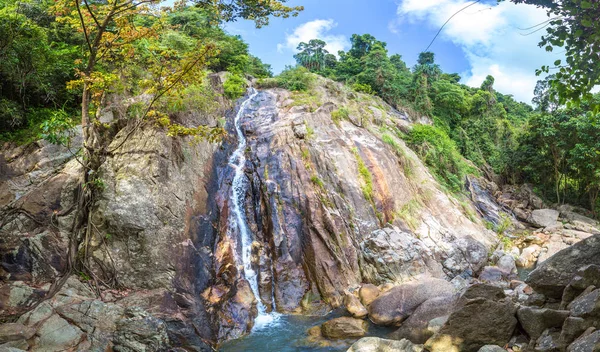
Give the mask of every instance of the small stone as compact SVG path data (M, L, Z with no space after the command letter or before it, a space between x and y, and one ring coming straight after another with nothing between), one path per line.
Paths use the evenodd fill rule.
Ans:
M363 284L359 290L359 296L362 303L365 307L367 307L380 295L380 291L378 287L372 284Z
M560 352L560 330L556 329L546 329L543 333L536 341L535 350L537 352Z
M367 330L367 324L364 320L347 317L340 317L328 321L321 325L321 332L324 337L331 339L337 339L354 338L361 337L365 335Z
M535 306L540 307L544 305L546 301L546 297L542 294L537 293L533 293L526 299L525 304L527 306Z
M353 317L358 318L363 318L368 315L368 311L363 305L357 297L351 294L347 294L344 298L344 304L347 310Z

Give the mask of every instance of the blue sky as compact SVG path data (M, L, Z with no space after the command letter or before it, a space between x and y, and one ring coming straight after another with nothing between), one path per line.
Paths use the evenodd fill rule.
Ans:
M330 52L335 53L340 49L347 50L350 46L349 39L353 33L362 34L368 33L385 42L390 54L399 53L410 67L414 65L419 52L425 49L443 23L455 12L471 2L461 0L289 0L288 5L302 5L306 8L298 17L285 19L273 18L268 26L257 30L251 21L241 21L227 24L225 28L230 34L239 34L250 46L251 52L273 67L275 73L281 72L285 65L294 64L295 48L299 42L317 38L328 41ZM492 74L496 79L496 89L501 92L514 95L516 99L530 103L536 80L534 70L545 64L550 64L560 57L560 53L547 53L536 45L544 30L528 35L533 30L524 30L547 20L545 11L528 5L515 5L506 1L499 4L487 2L477 3L454 17L447 25L430 49L436 54L436 60L445 72L458 73L463 77L462 82L472 86L479 86L487 74Z

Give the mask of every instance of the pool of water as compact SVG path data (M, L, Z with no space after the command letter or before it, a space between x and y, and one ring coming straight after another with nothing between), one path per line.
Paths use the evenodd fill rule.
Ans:
M323 346L307 341L307 330L312 327L323 323L328 320L338 317L343 316L343 312L335 311L325 316L281 315L276 322L266 325L259 329L255 329L252 333L245 337L227 342L220 347L218 351L223 352L299 352L307 351L318 352L329 352L346 351L355 340L345 340L334 342L328 346ZM377 326L369 322L368 336L386 337L390 333L396 329Z

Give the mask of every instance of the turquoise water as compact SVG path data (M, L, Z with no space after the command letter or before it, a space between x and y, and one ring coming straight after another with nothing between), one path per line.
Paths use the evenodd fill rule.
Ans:
M282 315L276 323L253 332L248 336L235 340L230 341L222 345L219 349L220 352L302 352L306 351L317 352L329 352L346 351L355 340L343 340L334 342L329 346L319 346L306 340L307 336L307 330L312 327L324 323L325 321L344 315L339 312L333 312L325 316ZM367 336L385 337L396 329L377 326L369 322L369 328Z

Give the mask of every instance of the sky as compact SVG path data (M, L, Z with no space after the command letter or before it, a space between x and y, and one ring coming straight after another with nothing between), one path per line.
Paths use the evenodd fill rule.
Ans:
M410 68L415 64L419 53L425 50L445 21L457 11L472 2L461 0L290 0L287 4L291 6L303 5L305 9L298 17L284 19L272 18L268 26L256 30L253 22L243 20L226 24L225 29L231 34L239 35L249 44L251 53L272 66L274 73L278 73L287 65L295 64L293 57L299 42L317 38L328 42L327 49L332 53L350 48L350 38L352 34L370 34L379 40L386 42L389 54L400 54ZM545 33L543 26L532 27L544 22L548 18L544 10L528 5L516 5L506 0L497 5L496 0L484 0L453 16L429 49L435 53L437 62L445 73L460 73L463 83L478 88L489 73L495 77L495 89L505 94L512 94L517 100L530 103L537 80L534 70L544 65L550 65L556 60L562 58L560 53L549 53L538 47L539 38Z

